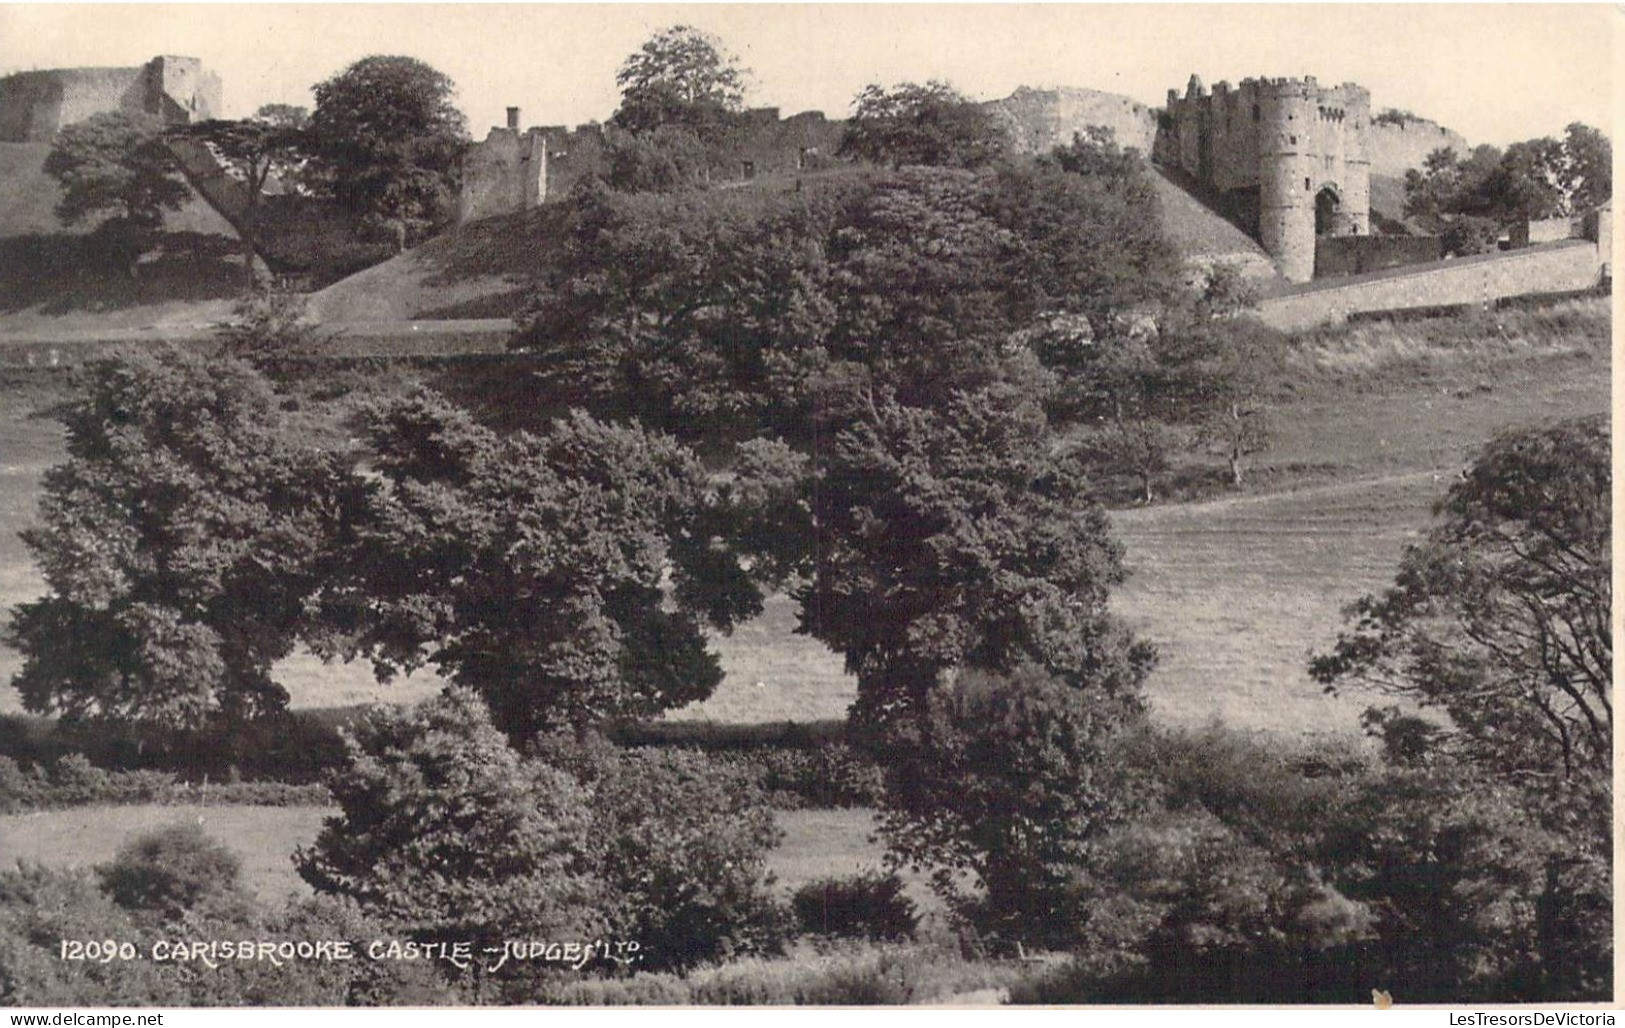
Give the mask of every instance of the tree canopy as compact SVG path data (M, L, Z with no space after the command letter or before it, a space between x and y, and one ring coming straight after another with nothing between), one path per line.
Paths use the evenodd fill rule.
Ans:
M1607 790L1612 777L1611 466L1607 423L1595 418L1504 434L1486 448L1437 509L1439 520L1424 542L1407 549L1393 587L1351 607L1352 628L1310 666L1315 677L1330 687L1349 680L1371 683L1448 714L1450 741L1482 772L1553 797L1566 792L1601 796L1601 837L1606 839Z
M934 80L921 84L906 82L887 90L877 84L869 84L855 97L853 114L841 145L842 152L879 164L898 168L910 164L978 169L1000 160L1008 148L1007 133L993 114L946 83Z
M189 194L173 156L162 141L163 123L156 117L119 111L100 113L60 129L42 166L63 188L54 212L65 225L78 225L101 217L94 234L107 256L133 272L136 260L151 247L161 228L165 212L180 210Z
M676 25L653 36L624 61L616 77L623 102L613 117L614 124L636 134L648 133L663 126L678 126L694 132L703 142L712 143L731 125L731 116L742 108L745 74L719 38L688 25Z
M315 175L335 198L358 213L401 224L412 238L434 231L452 215L462 155L468 138L465 116L453 104L455 85L449 77L417 59L401 56L369 56L314 86L315 104L309 127Z
M245 275L253 283L253 260L263 246L261 216L265 191L273 179L290 180L302 171L310 156L310 137L307 130L308 116L304 109L283 104L262 106L252 118L237 121L211 120L170 129L171 138L198 140L206 145L221 164L240 179L246 204L237 228L242 235L245 251Z
M430 662L487 701L499 727L517 739L545 729L588 726L614 717L651 715L708 696L722 675L699 630L702 621L725 628L760 610L761 593L708 524L707 478L695 458L669 438L601 423L580 414L553 424L545 434L498 436L437 395L424 391L384 403L363 414L363 429L382 488L371 489L320 597L320 614L313 632L325 654L370 657L383 678ZM676 608L664 605L668 575Z
M339 456L293 440L274 390L244 363L170 349L95 362L85 370L82 396L62 407L69 459L45 473L40 526L23 534L49 585L47 595L14 607L7 640L25 656L14 682L28 710L70 719L131 720L194 728L219 715L235 720L282 710L288 695L270 676L271 666L291 652L304 616L304 602L320 582L320 555L340 518L348 473Z
M1431 231L1443 232L1459 219L1484 219L1505 226L1523 220L1575 216L1586 213L1611 197L1611 142L1599 131L1580 123L1572 123L1561 139L1546 137L1514 143L1504 151L1486 144L1463 156L1448 148L1430 153L1422 168L1407 172L1405 210Z

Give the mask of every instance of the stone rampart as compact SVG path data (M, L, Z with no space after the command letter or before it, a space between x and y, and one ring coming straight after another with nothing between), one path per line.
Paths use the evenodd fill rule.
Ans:
M1452 149L1465 158L1470 149L1466 139L1459 134L1426 119L1410 119L1403 122L1373 121L1367 140L1367 150L1372 174L1402 178L1408 169L1420 169L1428 155L1437 149Z
M97 114L119 111L156 116L173 125L217 117L221 110L222 85L219 76L205 69L196 58L162 55L138 67L59 69L23 72L0 78L0 142L48 142L61 127L83 121Z
M1156 114L1148 107L1125 96L1082 88L1033 89L1022 87L1009 97L984 104L1008 130L1013 149L1020 153L1044 153L1070 142L1073 136L1095 126L1109 129L1119 146L1136 149L1148 157L1152 152L1157 130Z
M1603 268L1597 244L1586 240L1567 240L1504 253L1452 259L1293 288L1258 303L1258 316L1279 331L1295 331L1344 320L1351 314L1374 311L1396 311L1481 304L1512 296L1580 291L1595 285Z

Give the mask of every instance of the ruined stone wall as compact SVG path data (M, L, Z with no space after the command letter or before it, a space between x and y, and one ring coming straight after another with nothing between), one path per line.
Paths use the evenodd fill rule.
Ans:
M591 122L571 130L564 126L544 126L521 131L515 126L493 127L485 140L471 147L465 156L459 208L459 222L525 210L567 194L581 178L608 172L608 134L616 130ZM783 176L824 166L833 160L844 131L844 122L827 120L821 112L806 112L782 119L774 107L749 111L733 145L725 147L712 166L713 182L720 184Z
M223 89L220 77L214 72L204 69L199 59L181 56L161 56L153 59L146 68L149 81L149 112L161 115L168 123L192 123L221 117L223 110Z
M157 116L174 125L220 116L223 90L219 76L203 68L196 58L163 56L135 68L81 68L23 72L0 79L0 142L48 142L61 127L85 120L97 114L118 111Z
M1122 147L1138 149L1143 155L1151 155L1156 138L1157 122L1156 113L1146 106L1121 95L1080 88L1064 88L1040 90L1021 87L1010 97L983 104L1008 130L1013 150L1019 153L1044 153L1070 142L1073 136L1095 126L1110 129L1116 142Z
M0 79L0 142L45 142L50 140L60 127L82 121L98 113L117 111L136 113L148 112L148 81L146 67L127 68L93 68L27 72Z
M493 215L533 207L545 196L548 146L544 132L535 129L522 134L515 129L493 128L484 142L470 149L463 164L463 182L459 198L459 222L466 222Z
M1367 140L1367 149L1372 173L1402 178L1408 169L1421 169L1426 157L1436 149L1454 149L1460 156L1466 156L1471 150L1464 136L1422 118L1401 123L1381 122L1372 124Z
M1453 259L1309 285L1260 301L1257 312L1261 320L1282 331L1296 331L1326 323L1337 323L1358 312L1395 311L1480 304L1508 297L1533 294L1575 292L1593 287L1602 271L1604 258L1596 244L1586 240L1569 240L1503 253Z

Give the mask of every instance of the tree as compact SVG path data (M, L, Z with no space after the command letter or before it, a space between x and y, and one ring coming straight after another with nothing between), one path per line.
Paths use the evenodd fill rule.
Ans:
M299 874L320 893L352 898L365 912L422 942L471 943L476 969L494 959L481 950L515 940L567 941L598 937L602 901L587 793L565 772L537 763L523 762L492 723L484 703L467 689L451 688L441 696L405 710L377 709L347 731L347 763L329 781L340 813L328 818L313 844L294 853Z
M1572 820L1567 829L1594 846L1607 848L1612 770L1610 523L1611 462L1607 422L1597 417L1504 434L1486 447L1437 509L1439 520L1424 542L1408 548L1392 589L1360 600L1349 610L1354 627L1311 664L1312 675L1331 688L1345 681L1367 682L1448 714L1447 743L1483 774L1525 789L1556 816Z
M841 152L878 164L899 168L911 164L974 169L994 164L1008 149L1008 136L993 114L944 82L933 80L922 85L905 81L888 91L877 84L867 85L854 100L854 111L841 145Z
M1611 200L1612 153L1609 138L1595 128L1576 122L1567 126L1563 143L1563 163L1558 179L1558 186L1566 195L1569 212L1583 214Z
M133 277L139 257L151 248L161 228L165 211L178 211L190 194L162 137L162 124L156 117L119 112L104 112L60 129L45 160L44 171L57 180L63 190L55 212L64 225L74 226L101 216L92 237L99 249Z
M265 227L262 223L263 195L271 180L291 178L308 161L310 142L306 127L308 116L304 109L283 104L262 106L253 118L238 121L210 120L170 130L172 139L200 141L228 172L241 181L246 206L236 226L243 237L245 274L249 286L255 281L254 260L263 248Z
M451 217L463 151L468 140L465 117L453 104L454 84L447 76L417 59L401 56L370 56L313 87L316 104L309 123L314 168L332 195L354 212L398 224L407 240L431 233Z
M744 74L718 38L688 25L678 25L656 34L625 60L616 77L623 101L612 120L614 124L635 134L645 134L663 126L679 126L694 132L705 144L716 144L727 131L743 102Z
M1205 352L1184 369L1200 411L1199 437L1226 459L1233 488L1242 488L1246 458L1267 448L1271 438L1270 396L1281 379L1286 352L1286 340L1277 332L1251 316L1208 322L1199 332L1207 337L1197 343Z
M324 576L319 557L340 519L349 476L340 456L289 440L277 395L265 379L242 362L170 349L124 355L88 366L81 394L58 413L67 428L68 460L45 473L40 526L23 533L50 589L44 597L14 607L7 639L25 658L14 682L28 710L74 720L144 721L194 729L219 716L231 724L284 709L288 696L270 677L271 666L291 652L305 617L304 605Z
M485 699L498 725L516 740L545 729L580 728L613 718L650 715L709 696L722 674L699 629L701 619L724 629L760 611L761 594L708 520L706 475L694 456L666 437L599 423L581 413L557 422L541 437L522 432L501 438L434 393L423 391L364 411L362 425L382 487L371 490L318 600L313 640L324 655L368 656L383 679L429 662Z
M1143 713L1137 695L1058 678L1030 664L1002 676L967 670L928 697L916 736L893 752L881 825L891 864L934 867L934 888L983 932L1007 947L1017 942L1063 948L1076 941L1083 924L1074 897L1094 844L1135 806L1135 788L1106 757L1106 743ZM974 889L965 890L959 872L972 874Z
M910 731L932 693L954 673L973 668L1002 673L1029 662L1106 692L1132 693L1155 656L1147 645L1132 642L1106 611L1107 592L1124 578L1120 547L1111 540L1103 512L1086 500L1087 481L1077 461L1053 455L1040 393L1018 380L951 394L938 408L907 407L884 393L858 400L866 412L824 444L811 499L815 524L811 582L799 592L802 629L841 653L860 686L852 720L867 729Z
M719 762L701 752L660 749L621 749L595 737L557 736L541 740L537 760L570 771L590 794L593 819L590 835L599 844L599 871L605 883L604 918L613 937L639 943L638 968L645 971L682 970L747 954L778 952L786 927L767 858L783 837L761 788L740 767Z
M1449 149L1430 153L1422 169L1407 171L1405 211L1431 230L1442 233L1455 229L1458 244L1473 245L1473 219L1490 220L1503 227L1527 220L1583 214L1611 197L1611 144L1600 132L1580 123L1572 123L1561 140L1545 137L1514 143L1503 152L1492 146L1480 146L1464 159Z

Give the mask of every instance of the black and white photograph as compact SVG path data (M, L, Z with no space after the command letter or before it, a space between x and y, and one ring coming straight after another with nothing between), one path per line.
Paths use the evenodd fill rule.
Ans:
M1611 197L1620 6L1599 4L0 4L0 1006L40 1011L389 1007L1481 1008L1500 1003L1614 1024Z

